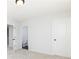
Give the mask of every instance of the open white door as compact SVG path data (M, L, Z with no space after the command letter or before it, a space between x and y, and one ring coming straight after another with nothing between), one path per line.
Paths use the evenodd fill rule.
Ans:
M9 31L9 48L13 48L13 25L8 25Z

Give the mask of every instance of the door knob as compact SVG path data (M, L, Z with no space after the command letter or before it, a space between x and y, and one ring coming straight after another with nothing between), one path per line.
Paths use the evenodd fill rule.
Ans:
M16 39L11 39L14 40Z
M56 39L53 40L56 41Z

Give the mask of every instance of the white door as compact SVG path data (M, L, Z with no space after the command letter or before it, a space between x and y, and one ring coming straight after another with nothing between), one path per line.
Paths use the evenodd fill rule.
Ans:
M9 27L9 47L12 48L13 48L13 26L12 25L8 25Z
M54 19L52 23L52 52L53 50L52 54L53 53L56 55L65 56L66 52L66 48L67 50L66 45L66 24L65 19Z
M55 30L56 36L56 54L61 56L65 56L66 48L67 50L66 45L66 24L65 19L60 19L55 21L56 23L55 24L55 28L56 32Z
M23 47L28 46L28 27L26 26L25 25L22 29L22 43Z

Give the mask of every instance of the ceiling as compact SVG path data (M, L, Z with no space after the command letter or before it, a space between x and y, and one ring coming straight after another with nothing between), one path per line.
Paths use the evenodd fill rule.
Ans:
M59 13L70 13L70 8L71 10L70 5L71 5L70 0L25 0L25 4L24 5L20 7L15 4L15 0L7 0L7 9L8 19L11 19L20 21L28 19L34 17L46 15L51 15L52 14L53 15Z

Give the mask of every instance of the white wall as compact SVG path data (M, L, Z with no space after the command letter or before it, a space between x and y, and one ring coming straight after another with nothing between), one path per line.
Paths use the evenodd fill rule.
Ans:
M50 29L51 31L50 26L51 19L48 15L48 17L44 17L31 19L28 20L28 34L29 46L29 50L34 51L36 51L42 53L51 54L52 50L51 49L51 45L50 41L51 43L50 37L51 33L50 35Z
M50 54L54 55L54 54L67 57L70 57L71 53L70 55L71 51L70 53L71 50L70 49L71 45L70 47L70 40L71 42L70 37L70 17L65 15L58 15L56 16L47 16L39 17L28 19L28 21L24 22L24 24L28 24L28 34L29 46L29 50L38 52L43 53L49 54L52 55ZM51 25L53 24L54 26L56 20L61 27L58 28L62 28L59 30L60 29L57 29L55 30L59 33L63 32L61 35L63 36L60 37L62 38L57 37L57 43L53 43L52 40L53 42L51 34L52 33L51 28L52 30ZM63 29L63 31L61 30L61 29ZM64 34L64 37L63 35L62 34ZM56 32L55 34L57 34Z

